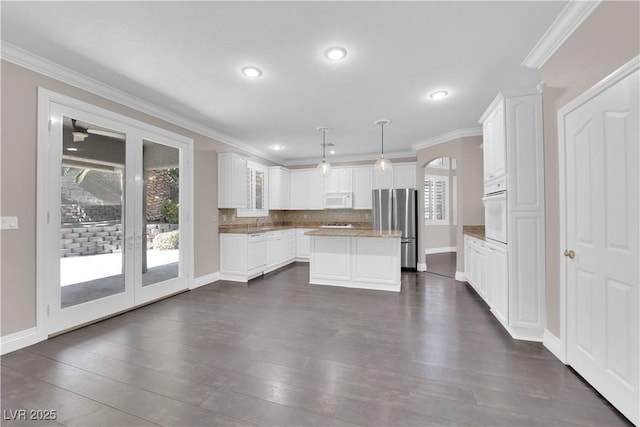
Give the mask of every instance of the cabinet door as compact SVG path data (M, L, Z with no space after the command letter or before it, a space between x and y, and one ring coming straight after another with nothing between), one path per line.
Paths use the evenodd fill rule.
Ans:
M393 173L387 173L383 175L378 174L373 171L373 189L393 189Z
M329 176L324 178L324 192L352 192L352 168L335 168Z
M494 132L492 140L492 168L491 172L492 176L489 176L489 179L495 179L506 175L506 139L505 116L504 104L502 102L496 109L494 120Z
M478 247L475 254L475 273L478 293L486 300L485 274L485 259L484 248Z
M292 171L290 177L290 208L296 210L300 210L307 209L307 184L306 179L307 171Z
M247 236L242 234L220 234L220 268L221 272L242 275L246 275L248 267L247 246Z
M299 259L308 261L310 253L310 236L303 234L312 229L296 229L296 258Z
M492 307L496 315L502 321L506 323L508 319L508 254L507 250L497 245L487 244L487 268L491 270L490 274L491 280L491 291Z
M232 158L232 207L239 208L243 208L247 207L247 197L248 193L247 176L247 160L239 156L234 154Z
M307 193L306 196L307 204L306 208L309 209L318 210L323 209L324 189L324 184L323 177L318 174L315 169L311 170L305 171L306 177L306 189Z
M278 167L273 167L269 169L269 178L268 182L269 188L269 209L276 210L289 209L290 187L290 182L289 171Z
M353 209L372 209L372 173L373 171L371 167L365 167L363 168L354 168L353 171Z
M416 167L413 163L409 165L398 165L394 166L393 171L393 188L416 188Z
M218 208L246 208L248 196L247 177L247 161L242 157L234 153L220 153L218 156Z

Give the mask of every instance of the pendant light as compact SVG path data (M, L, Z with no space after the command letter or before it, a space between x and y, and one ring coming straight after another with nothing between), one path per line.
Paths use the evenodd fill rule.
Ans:
M322 142L323 152L322 161L317 165L316 169L319 175L326 177L330 175L332 171L332 167L330 163L326 161L326 140L325 142L326 133L330 129L327 127L318 127L317 129L322 132Z
M376 174L381 175L389 175L392 171L392 165L390 161L384 157L384 126L390 123L390 120L384 119L376 120L375 124L381 126L381 152L380 156L376 162L374 166L374 170Z

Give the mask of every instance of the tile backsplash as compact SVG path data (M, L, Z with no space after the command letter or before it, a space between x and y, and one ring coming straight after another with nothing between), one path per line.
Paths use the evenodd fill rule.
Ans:
M302 225L307 224L320 225L330 223L341 223L366 224L371 222L371 210L335 209L327 210L273 210L269 211L269 217L260 218L261 223L263 219L267 224ZM219 226L244 225L250 225L255 224L258 218L254 217L237 217L236 209L219 209Z

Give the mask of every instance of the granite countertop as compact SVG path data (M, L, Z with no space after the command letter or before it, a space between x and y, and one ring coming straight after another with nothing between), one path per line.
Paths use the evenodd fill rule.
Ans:
M485 240L485 226L483 225L464 225L463 228L463 234L482 240Z
M395 230L383 230L361 229L345 229L325 228L306 232L305 235L314 236L328 236L351 237L364 237L387 238L399 238L402 236L401 231Z
M235 234L249 234L260 233L279 230L292 229L316 229L321 227L325 223L317 223L296 223L295 225L291 224L271 224L258 227L251 225L245 225L219 226L218 231L220 233ZM370 230L371 226L370 223L354 223L354 228L350 230Z

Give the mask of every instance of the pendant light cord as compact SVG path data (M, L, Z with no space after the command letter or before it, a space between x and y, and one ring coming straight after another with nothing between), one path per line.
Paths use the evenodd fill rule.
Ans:
M325 143L325 136L326 130L324 129L322 130L323 138L323 162L326 158L325 151L326 144Z
M381 124L381 157L385 156L384 155L384 124L385 123Z

